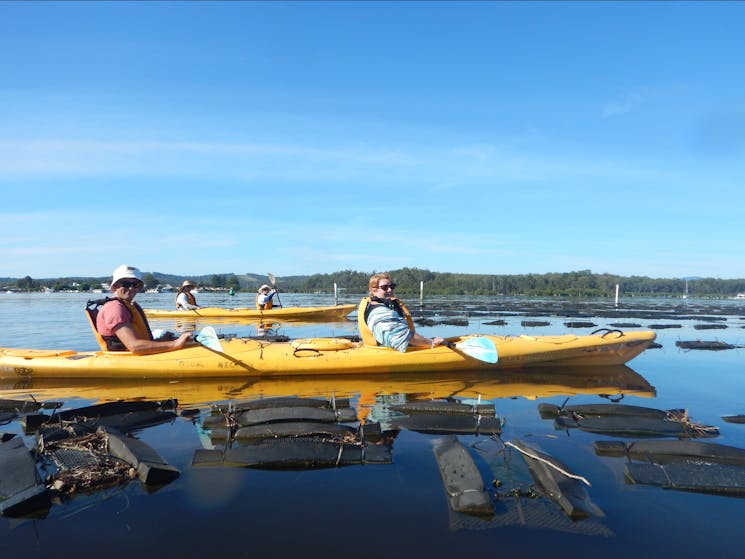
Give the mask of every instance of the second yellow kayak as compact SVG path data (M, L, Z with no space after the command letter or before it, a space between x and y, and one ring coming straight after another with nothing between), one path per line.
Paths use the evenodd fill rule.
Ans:
M239 308L205 307L195 310L181 310L143 309L149 318L175 318L179 319L190 318L218 318L284 320L317 321L344 318L358 307L354 304L340 304L331 306L293 307L276 307L263 311L248 307Z

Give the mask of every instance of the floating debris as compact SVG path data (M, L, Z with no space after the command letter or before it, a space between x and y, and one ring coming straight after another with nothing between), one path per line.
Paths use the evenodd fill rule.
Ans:
M38 411L40 409L56 409L62 406L62 402L40 402L34 399L28 400L0 399L0 412L12 412L18 415L25 414Z
M45 485L41 481L37 472L35 459L20 437L14 436L6 438L4 433L3 440L0 444L0 514L7 516L24 516L37 514L48 509L51 505L50 496Z
M482 516L490 516L494 514L494 508L490 496L486 493L482 477L468 450L453 434L434 441L433 448L450 506L453 511Z
M733 349L738 347L722 341L709 341L695 340L693 341L676 341L676 346L685 349L712 350L716 351L721 350Z
M557 459L519 440L504 443L521 453L527 464L534 479L552 500L556 501L569 517L576 520L594 516L603 516L603 512L592 502L584 486L591 484L583 477L570 473L565 465Z
M500 419L495 417L469 416L461 416L446 414L418 414L416 415L391 419L394 427L427 434L463 434L492 436L502 434L502 424Z
M244 401L215 408L213 414L204 418L202 426L208 430L211 443L221 443L223 448L197 449L192 460L192 465L202 467L246 467L266 469L305 469L335 467L354 464L387 464L392 462L391 448L392 434L382 432L378 424L351 426L343 423L357 422L357 413L346 398L326 400L288 397Z
M19 436L3 436L0 445L0 514L11 516L33 516L46 513L52 503L62 498L83 492L88 493L125 484L137 477L149 488L161 486L177 478L180 474L179 470L167 464L154 449L139 439L125 435L121 428L138 429L162 422L164 413L170 420L176 414L157 409L163 404L138 402L119 402L70 410L47 416L43 414L30 414L23 418L37 418L33 423L39 426L36 436L36 448L30 451ZM38 471L46 472L43 482L39 477ZM161 414L156 421L153 414Z
M627 456L632 459L648 461L669 461L673 459L683 460L688 459L711 460L720 462L735 463L745 466L745 449L715 443L690 440L644 440L627 443L618 441L598 441L594 443L595 453L600 456L613 456L618 457Z
M356 428L350 426L334 423L306 422L284 422L252 425L238 429L234 434L234 438L239 441L247 441L271 438L290 437L309 437L313 436L334 437L344 437L348 436L354 438L357 432Z
M457 326L467 327L469 325L469 321L466 319L453 318L455 319L446 319L441 322L442 325Z
M627 444L605 441L599 441L594 444L597 455L627 457L631 460L625 466L624 476L628 483L659 486L664 488L705 493L740 496L745 495L745 449L712 443L693 441L666 441L638 441Z
M176 418L176 414L173 410L178 404L176 400L161 401L124 401L112 402L56 412L50 415L42 414L28 414L21 418L20 423L26 434L34 434L43 428L69 423L76 424L77 434L96 432L97 428L102 426L122 432L129 432L157 425L171 421Z
M335 409L311 407L280 407L278 408L271 408L251 409L238 414L234 418L236 423L241 426L245 426L269 423L277 421L308 421L334 423L339 422L353 422L358 420L355 408L345 408Z
M227 412L239 412L250 410L285 407L285 408L292 407L324 408L333 409L350 407L350 400L347 398L333 398L329 400L316 398L307 398L291 396L292 397L282 397L264 398L248 400L242 400L214 406L212 411Z
M626 464L626 479L633 483L647 485L656 485L668 489L673 489L706 493L741 496L745 494L745 468L724 464L705 464L693 462L676 463L667 464L633 463Z
M169 483L180 476L180 471L166 462L155 450L144 442L134 437L119 435L108 431L108 450L111 456L118 458L135 468L141 482L149 486L157 486Z
M482 403L480 398L473 400L434 400L396 403L388 406L390 411L407 414L403 416L391 417L391 425L397 429L405 429L422 433L433 434L466 434L491 436L501 434L502 430L502 421L496 417L495 405L490 402Z
M136 474L131 464L110 455L108 449L108 439L106 430L102 429L94 433L53 441L44 445L40 455L46 458L54 465L48 479L48 484L58 494L70 495L81 492L89 492L124 484L130 481Z
M357 464L388 464L392 463L391 446L384 444L367 444L358 439L350 442L340 439L317 437L288 437L262 439L248 444L242 444L223 451L216 449L197 449L192 460L192 466L219 466L248 467L264 469L309 469L333 467Z
M577 428L583 431L622 437L634 436L701 437L715 437L719 435L719 428L695 423L690 420L687 410L681 409L663 410L618 404L596 404L559 407L548 404L539 404L539 412L544 419L554 417L554 427L558 430Z
M587 404L558 406L553 404L545 403L540 403L538 406L539 413L542 419L546 419L555 418L561 416L583 417L596 415L641 416L663 419L669 418L672 413L678 414L684 411L682 409L670 410L665 411L647 407L619 404Z
M550 322L546 321L534 320L523 320L525 321L521 321L521 326L526 327L538 327L549 326Z
M398 404L390 404L389 409L410 415L419 414L471 415L478 414L484 416L496 416L495 406L492 402L484 403L468 403L457 401L430 400L430 401L409 402Z

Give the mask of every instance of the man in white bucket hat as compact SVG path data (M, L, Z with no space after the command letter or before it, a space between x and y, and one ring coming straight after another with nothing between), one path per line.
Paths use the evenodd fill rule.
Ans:
M137 267L122 265L114 270L110 290L114 297L103 304L97 314L95 323L97 331L106 343L108 349L112 351L128 351L140 355L153 354L181 349L191 339L192 334L188 332L182 333L177 339L155 340L144 312L134 299L137 294L144 286L142 274Z

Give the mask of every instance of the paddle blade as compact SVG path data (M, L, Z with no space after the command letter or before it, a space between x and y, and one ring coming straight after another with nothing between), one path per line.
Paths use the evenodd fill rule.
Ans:
M223 353L224 351L217 335L213 327L209 326L205 326L198 334L195 339L199 343L209 349Z
M270 282L275 290L277 299L277 303L279 307L283 306L279 297L279 290L276 284L275 278L272 273L268 273L267 276Z
M497 363L498 359L497 349L494 343L491 339L482 337L472 337L466 339L451 346L471 357L492 364Z

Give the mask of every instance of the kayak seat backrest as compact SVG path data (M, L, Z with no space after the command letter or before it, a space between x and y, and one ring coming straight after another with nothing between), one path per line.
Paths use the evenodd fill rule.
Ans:
M379 345L372 332L365 320L365 314L370 301L370 297L363 297L359 305L357 314L358 328L362 343L366 346L372 346L374 347Z
M88 301L85 311L95 337L102 351L108 351L107 343L98 331L96 325L97 316L100 308L108 299L104 299L100 300Z

